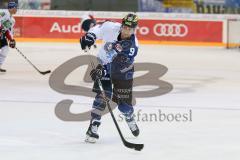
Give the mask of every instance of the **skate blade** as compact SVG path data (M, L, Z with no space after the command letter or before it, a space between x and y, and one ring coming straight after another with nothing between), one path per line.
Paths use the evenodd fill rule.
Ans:
M97 139L93 137L91 137L87 135L85 141L87 143L96 143Z

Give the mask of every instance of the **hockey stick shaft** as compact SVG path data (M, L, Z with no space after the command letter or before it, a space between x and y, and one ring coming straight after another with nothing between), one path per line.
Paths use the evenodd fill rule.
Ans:
M102 84L100 79L97 79L97 82L99 86L100 90L107 105L107 107L109 111L115 125L122 141L123 143L126 147L134 149L138 151L142 150L144 146L143 144L134 144L126 141L125 138L124 138L119 126L114 115L111 107L109 103L109 100L108 100L103 88ZM96 68L95 67L95 66L92 59L91 58L89 49L88 48L84 51L87 52L89 54L89 58L92 69Z
M51 72L50 70L44 71L40 71L28 58L16 47L17 52L28 62L31 66L41 74L43 75L47 74Z

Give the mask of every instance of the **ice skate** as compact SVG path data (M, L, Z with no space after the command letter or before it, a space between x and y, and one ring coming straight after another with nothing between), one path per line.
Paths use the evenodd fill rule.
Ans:
M86 133L86 137L85 142L92 143L96 143L97 139L99 139L99 136L97 132L99 125L100 127L100 122L97 120L92 120L90 123L89 127Z

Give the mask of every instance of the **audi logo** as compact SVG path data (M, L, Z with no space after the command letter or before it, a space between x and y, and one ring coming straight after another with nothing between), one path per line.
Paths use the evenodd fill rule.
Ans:
M170 37L185 37L188 33L188 27L184 24L165 24L159 23L154 26L154 30L153 30L155 34L155 35L159 36Z

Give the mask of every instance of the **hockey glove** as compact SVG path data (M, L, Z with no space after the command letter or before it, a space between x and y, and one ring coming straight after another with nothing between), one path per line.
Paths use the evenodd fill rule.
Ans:
M96 37L97 36L93 33L86 33L85 35L80 38L80 42L82 50L85 50L87 46L89 48L95 43Z
M90 75L93 81L95 81L102 78L103 74L103 66L99 64L97 67L90 72Z
M16 41L13 39L9 41L9 47L14 48L15 48L16 44Z

